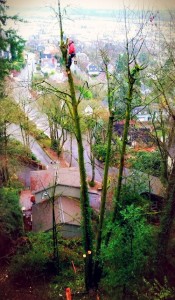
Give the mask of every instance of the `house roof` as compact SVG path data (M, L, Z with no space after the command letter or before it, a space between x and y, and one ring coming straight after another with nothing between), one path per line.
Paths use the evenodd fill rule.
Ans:
M57 183L57 184L66 185L76 187L80 187L80 177L79 170L76 168L60 168L56 169L50 168L47 170L31 171L30 174L30 187L32 192L36 192L44 189L55 184L55 179Z
M149 176L151 191L151 193L155 194L159 196L164 197L165 191L164 187L161 182L159 178L154 176Z
M43 58L48 59L52 58L52 54L48 53L41 53L41 56L39 57Z

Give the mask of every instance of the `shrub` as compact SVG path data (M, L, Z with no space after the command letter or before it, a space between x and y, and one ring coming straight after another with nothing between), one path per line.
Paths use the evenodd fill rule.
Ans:
M18 190L10 188L1 188L0 191L0 245L2 245L2 247L0 247L0 256L6 254L8 251L13 241L14 240L15 240L22 234L23 230L22 223L23 225L22 218L22 212L19 205L19 197ZM3 246L3 242L5 243Z
M12 259L10 269L11 267L11 274L14 279L22 282L27 280L31 283L41 277L46 277L57 273L58 269L58 262L55 261L53 257L53 246L52 231L48 231L50 232L30 233L28 234L28 238L29 242L23 246L19 248L16 254ZM79 239L70 239L66 240L59 238L59 273L68 275L69 272L70 278L74 277L75 275L72 265L72 260L77 267L83 269L83 258L81 261L80 259L82 251L82 247Z
M174 299L175 292L175 288L171 286L166 277L164 277L164 282L162 283L155 279L154 280L153 282L148 282L148 281L144 279L145 289L144 295L139 293L138 295L138 299L143 300L151 300L149 299L159 300L163 299L172 300Z
M94 187L95 186L95 182L93 181L89 181L88 183L90 187Z
M107 248L105 244L102 248L102 254L101 258L103 262L104 266L104 272L105 276L102 281L102 285L111 290L118 286L125 288L127 291L131 292L138 289L143 277L149 273L151 269L150 266L150 260L153 259L155 246L155 232L151 225L147 224L146 220L143 216L144 212L141 208L130 205L125 209L120 212L120 221L116 225L112 224L110 225L113 229L111 238Z
M42 70L41 69L41 68L38 64L36 67L37 72L38 71Z
M36 280L40 276L52 273L54 268L54 264L52 258L52 243L51 232L48 233L32 233L28 234L29 242L28 244L18 249L18 251L12 260L11 265L11 273L13 278L23 281L22 279L32 281Z
M10 188L1 188L0 191L0 211L1 227L3 227L3 229L10 237L14 239L21 235L22 231L22 213L19 204L19 197L18 190L17 190Z
M36 140L45 139L49 138L48 137L43 131L38 131L37 135L36 136Z
M107 148L107 144L95 144L93 147L94 154L97 159L102 162L104 162L106 157Z
M102 162L105 162L107 150L107 146L106 142L105 144L100 144L98 143L93 146L93 148L94 154L97 159ZM111 164L115 164L116 162L117 145L111 145L110 156L110 158Z
M131 163L133 168L141 171L145 173L148 173L154 176L160 176L161 170L161 159L159 151L151 152L140 151L135 154L135 157L130 159L130 163Z
M59 144L57 140L56 139L52 139L51 142L51 149L54 149L52 150L57 151L58 149L58 144Z
M37 156L36 158L35 154L31 153L31 159L35 161L37 161Z
M47 78L48 78L49 75L48 72L44 72L44 77Z

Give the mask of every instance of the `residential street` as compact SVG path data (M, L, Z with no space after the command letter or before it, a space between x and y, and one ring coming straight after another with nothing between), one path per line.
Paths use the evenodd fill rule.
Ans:
M26 66L21 72L17 78L14 78L14 81L12 85L13 89L12 93L17 103L19 103L24 111L31 121L32 121L36 124L37 128L43 130L45 134L49 135L49 127L47 119L45 115L38 111L35 98L34 100L30 93L30 89L32 73L35 67L35 59L33 55L30 55L28 59L29 63ZM36 141L30 136L30 148L33 153L42 164L46 165L50 164L50 159ZM89 158L89 146L87 142L84 137L84 152L85 164L87 175L90 179L92 173L91 166ZM78 156L77 143L75 139L73 139L73 143L72 152L73 153L72 160L72 166L78 168ZM9 129L9 133L22 142L22 138L19 126L11 125ZM64 156L69 165L70 159L70 141L69 137L64 146ZM102 178L103 170L103 165L97 162L96 169L96 174L95 179L101 182Z
M37 110L36 99L33 99L30 93L30 81L32 72L35 64L35 60L34 56L31 56L30 63L31 64L27 65L18 77L18 79L14 81L13 86L13 94L17 102L22 102L24 110L29 119L33 121L39 129L43 130L45 134L49 135L49 128L46 116ZM49 165L51 168L50 163L51 159L43 150L33 137L30 137L30 149L41 163L46 166ZM86 173L88 177L91 178L92 172L89 156L89 146L84 136L83 144L84 146L84 154ZM72 146L72 162L71 166L78 168L78 154L77 143L75 139L73 139ZM95 180L101 182L103 178L103 164L96 160L95 175ZM64 157L69 166L70 160L70 140L68 134L68 138L64 146ZM11 125L9 133L10 133L19 140L22 141L22 138L19 127L15 125ZM155 186L155 192L159 187L161 185L154 182L158 180L156 177L150 176L151 183L150 183L152 187ZM109 175L117 175L118 169L113 167L109 169ZM132 172L126 168L124 170L124 177L127 177Z

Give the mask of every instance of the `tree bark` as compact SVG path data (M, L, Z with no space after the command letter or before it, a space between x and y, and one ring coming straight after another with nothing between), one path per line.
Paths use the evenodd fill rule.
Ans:
M85 255L85 285L87 290L90 290L92 286L92 260L93 248L92 250L93 245L91 221L91 210L89 200L88 187L86 179L86 173L84 159L84 152L80 122L78 111L78 102L76 98L75 89L73 78L70 70L67 71L69 90L70 88L71 102L73 120L75 125L75 134L77 142L78 150L79 167L80 175L80 185L81 183L80 192L80 197L82 217L82 223L83 239ZM60 43L61 41L60 47L65 65L67 64L67 43L68 42L64 43L63 36L62 20L61 11L60 0L58 0L58 11L60 26Z
M103 182L103 186L101 199L101 203L99 219L99 223L97 235L96 250L96 257L98 257L100 253L101 248L102 236L102 232L104 220L105 211L106 199L107 193L108 177L108 173L110 160L111 146L112 137L113 129L114 115L113 112L109 118L108 129L108 133L107 152L105 162L104 173ZM99 265L99 260L97 259L94 266L94 272L93 277L94 275L94 285L97 286L101 276L101 269Z
M128 72L128 76L129 80L128 85L129 85L128 90L128 95L126 99L127 101L126 105L125 122L122 140L122 147L121 152L119 169L118 178L118 182L115 191L114 198L115 204L114 202L114 207L112 220L112 224L115 223L116 220L118 215L118 210L121 192L123 175L124 166L126 149L127 139L128 135L131 111L131 106L133 95L133 91L135 79L131 75L129 70ZM112 233L112 229L110 229L106 236L105 243L107 245L108 245L110 237Z
M82 222L83 236L84 248L86 256L85 263L85 281L86 289L88 290L91 288L92 284L92 246L93 246L92 242L92 238L91 215L91 211L89 201L88 188L86 178L86 173L84 159L84 152L82 136L80 124L80 118L79 118L77 106L78 106L75 93L74 84L71 72L68 75L68 79L72 100L72 104L73 116L75 124L76 137L78 149L79 168L80 174L80 181L81 185L80 192L81 207L82 213ZM90 253L91 251L91 254L87 254Z

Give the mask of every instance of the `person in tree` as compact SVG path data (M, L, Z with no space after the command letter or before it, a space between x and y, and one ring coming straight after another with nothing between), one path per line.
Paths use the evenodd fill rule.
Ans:
M68 62L67 67L69 70L72 63L72 58L76 56L76 51L74 43L72 40L69 40L68 47Z

